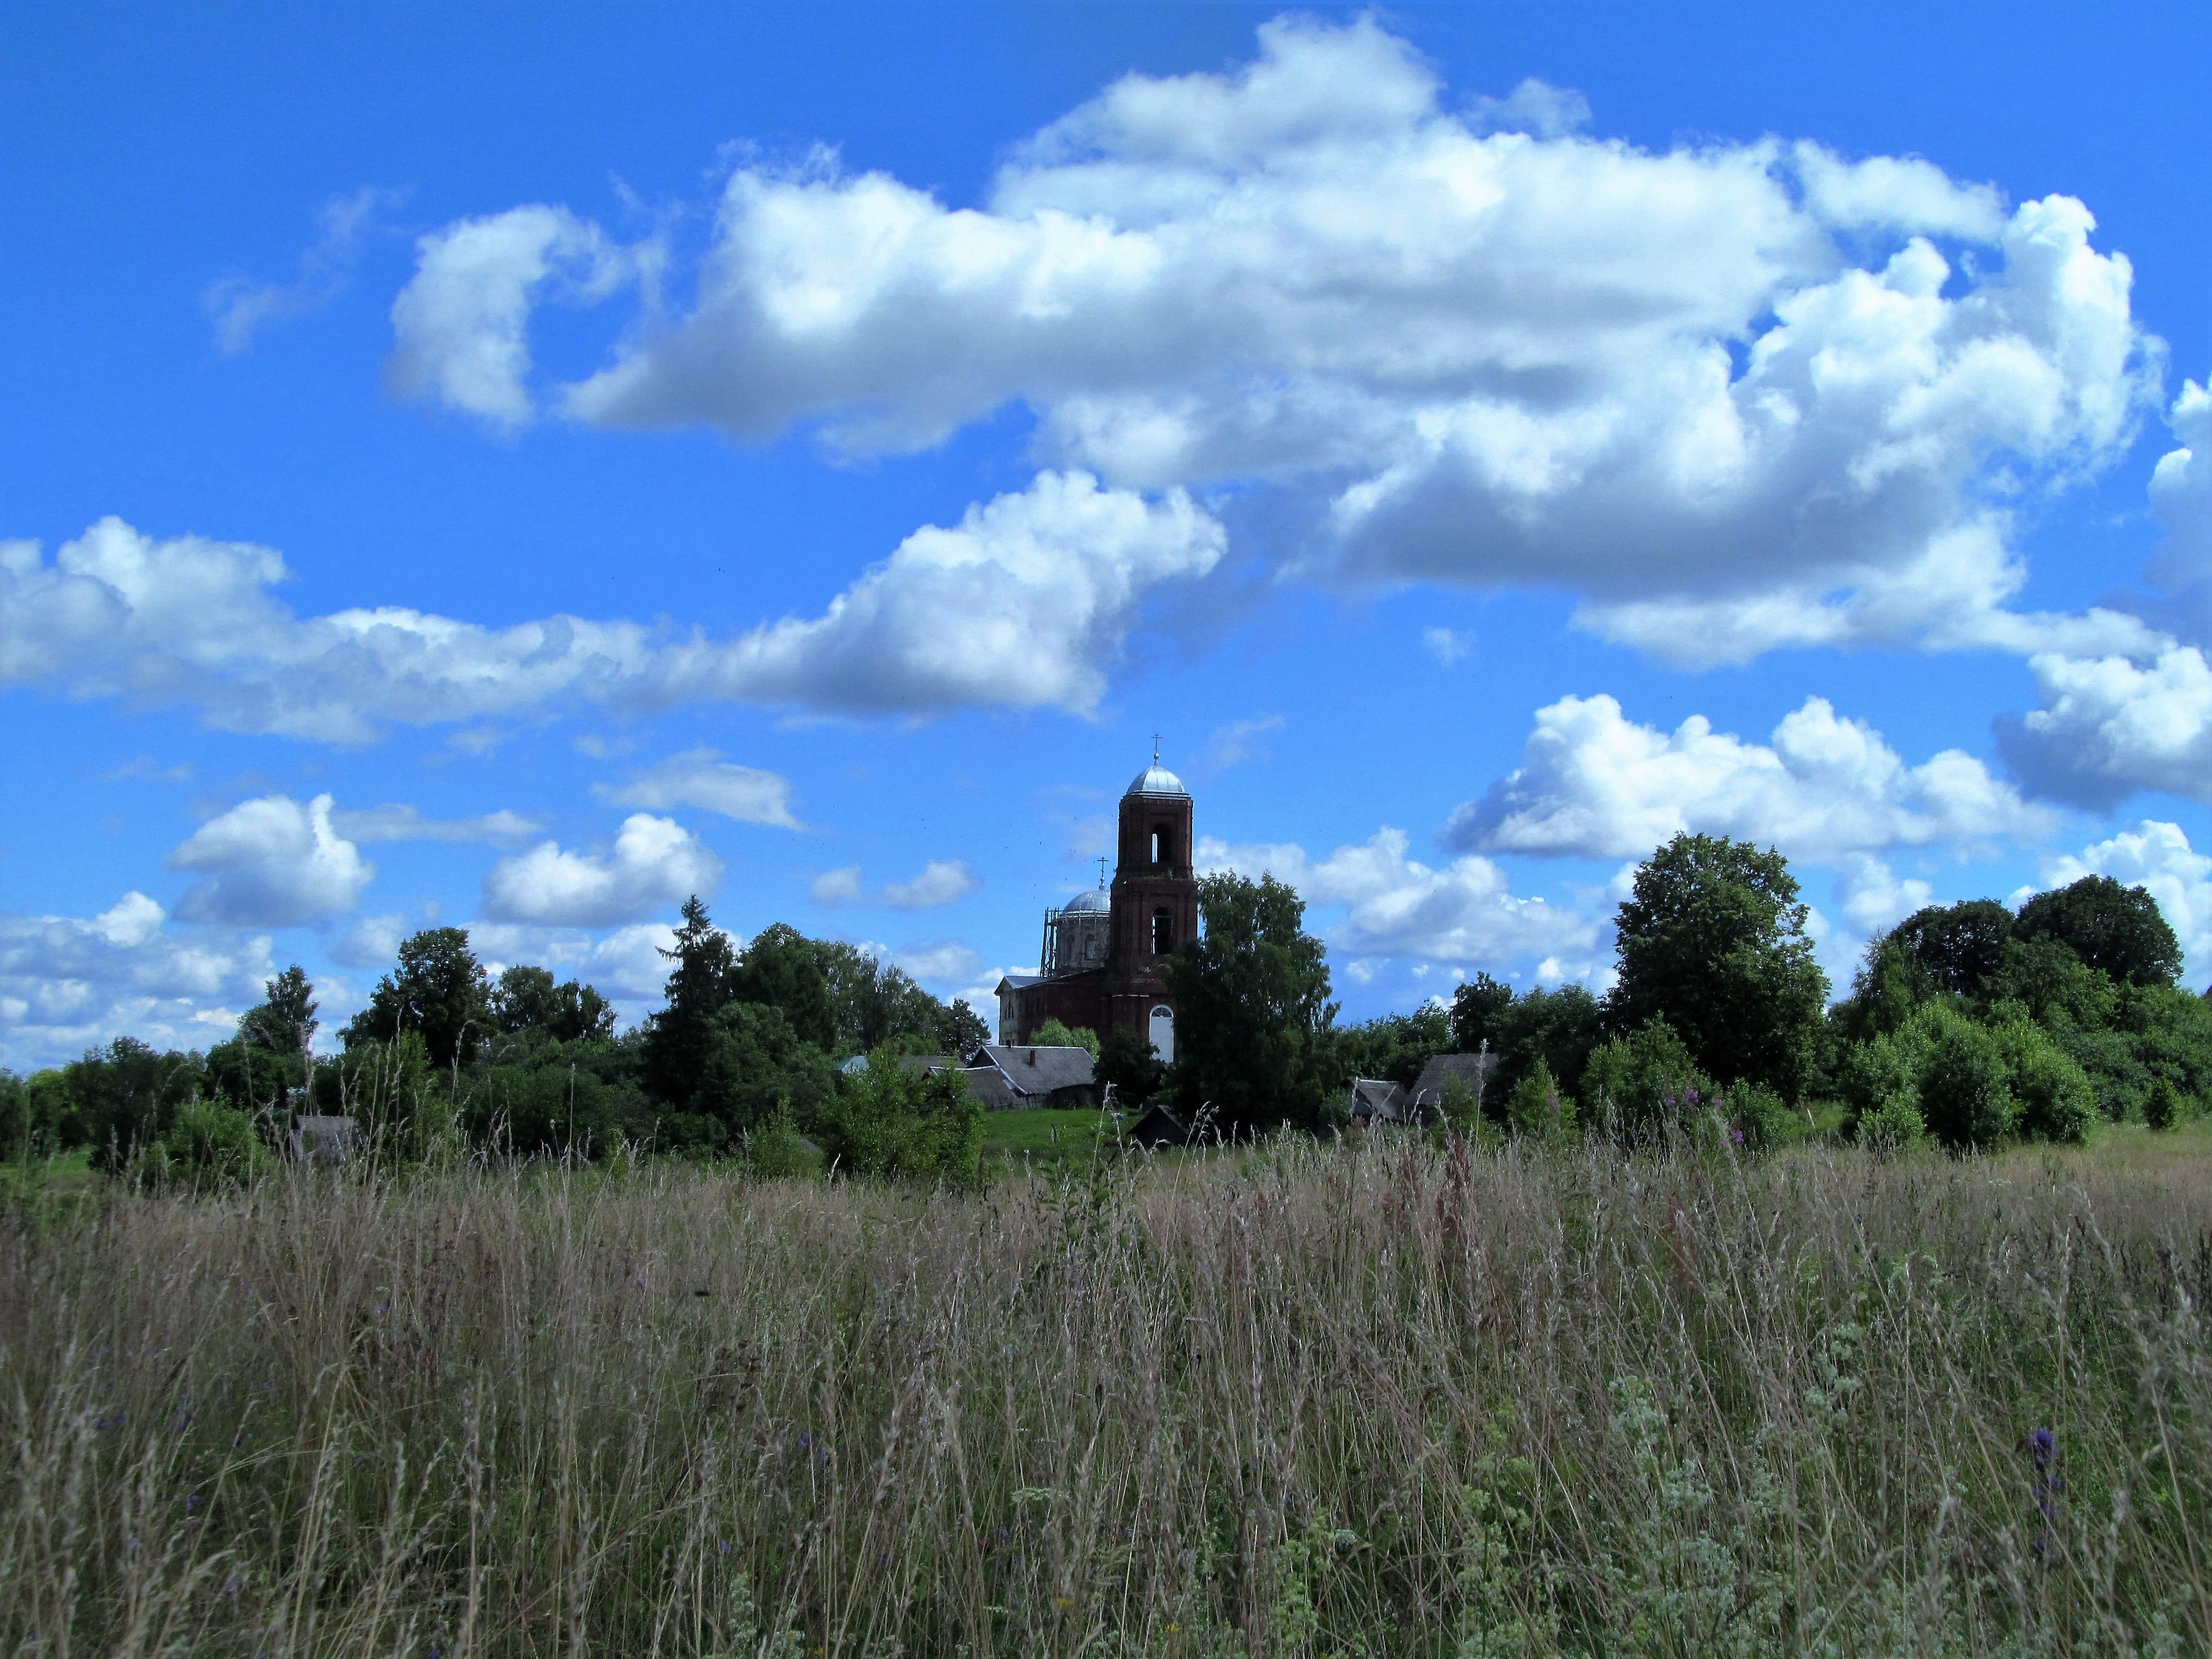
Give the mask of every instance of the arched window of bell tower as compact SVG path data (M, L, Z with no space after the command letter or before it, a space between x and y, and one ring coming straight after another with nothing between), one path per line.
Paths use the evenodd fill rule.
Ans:
M1176 863L1173 831L1170 825L1156 825L1152 831L1152 862L1156 865L1166 866Z
M1154 910L1152 921L1152 951L1154 955L1164 955L1171 953L1174 948L1174 915L1171 908L1162 907Z

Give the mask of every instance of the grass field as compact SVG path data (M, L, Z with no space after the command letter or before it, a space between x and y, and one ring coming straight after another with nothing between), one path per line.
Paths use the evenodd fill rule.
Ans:
M1097 1110L1017 1109L989 1112L983 1115L984 1157L1018 1164L1024 1161L1051 1164L1070 1159L1088 1160L1095 1146L1115 1139L1115 1119Z
M15 1419L0 1521L0 1641L10 1653L310 1655L811 1654L2198 1654L2212 1629L2212 1361L2199 1312L2212 1292L2212 1136L2116 1133L2086 1152L1890 1160L1812 1146L1748 1166L1680 1157L1291 1145L1161 1166L1109 1158L1057 1180L1016 1171L976 1198L796 1182L754 1185L679 1166L456 1174L383 1184L292 1176L228 1198L131 1197L14 1208L0 1244L0 1401Z

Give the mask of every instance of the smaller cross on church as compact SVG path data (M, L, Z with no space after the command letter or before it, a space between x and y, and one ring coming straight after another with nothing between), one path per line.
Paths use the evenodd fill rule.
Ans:
M1106 877L1107 858L1102 854L1097 860L1099 866L1100 873L1099 878L1099 885L1102 890L1106 887Z
M1156 767L1159 763L1160 753L1161 734L1154 733L1152 738L1154 744L1153 763Z

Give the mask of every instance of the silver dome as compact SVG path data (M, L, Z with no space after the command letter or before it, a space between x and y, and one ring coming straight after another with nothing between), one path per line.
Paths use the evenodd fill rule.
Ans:
M1063 908L1063 914L1105 913L1110 909L1110 898L1104 890L1092 890L1079 894L1069 900Z
M1176 775L1159 765L1156 761L1133 781L1124 795L1152 795L1187 797L1188 793Z

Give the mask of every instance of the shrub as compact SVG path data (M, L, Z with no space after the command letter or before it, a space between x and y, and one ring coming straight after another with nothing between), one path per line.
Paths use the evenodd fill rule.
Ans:
M1784 1137L1790 1112L1778 1091L1759 1082L1738 1080L1725 1091L1723 1109L1732 1127L1740 1132L1746 1146L1758 1150L1771 1147Z
M1577 1110L1575 1100L1561 1093L1547 1063L1540 1057L1532 1071L1512 1089L1506 1103L1506 1119L1516 1132L1523 1134L1549 1138L1563 1136L1575 1125Z
M917 1180L961 1187L981 1184L981 1109L962 1072L953 1067L933 1073L909 1072L897 1065L896 1056L879 1049L866 1070L842 1076L836 1096L822 1112L821 1135L824 1151L845 1172L874 1178Z
M1663 1018L1654 1017L1627 1036L1606 1042L1594 1050L1583 1079L1583 1096L1595 1121L1615 1137L1632 1141L1651 1138L1711 1099L1711 1083L1695 1066L1686 1046Z
M781 1106L746 1137L746 1163L749 1174L757 1180L775 1180L813 1175L819 1167L819 1159L800 1133L788 1104Z
M2014 1127L2015 1108L2003 1054L1993 1036L1983 1028L1946 1010L1936 1009L1937 1024L1918 1074L1918 1107L1928 1128L1943 1146L1954 1150L1984 1150L1999 1143Z
M2011 1091L2017 1103L2019 1131L2027 1138L2069 1144L2082 1144L2096 1112L2095 1093L2084 1070L2039 1028L2023 1019L1998 1027L1996 1035L2009 1073Z
M1055 1018L1045 1021L1033 1035L1032 1041L1037 1046L1084 1048L1097 1061L1100 1050L1100 1040L1096 1031L1090 1028L1071 1028Z
M2143 1109L2144 1121L2153 1131L2165 1131L2177 1127L2184 1115L2184 1102L2180 1092L2171 1079L2160 1077L2155 1079L2146 1093Z
M1860 1144L1881 1151L1906 1151L1918 1145L1926 1134L1926 1125L1911 1096L1901 1094L1889 1097L1870 1111L1859 1115L1856 1121L1856 1136Z
M246 1112L216 1100L196 1097L183 1105L158 1144L161 1157L152 1161L165 1179L202 1190L250 1184L266 1170L271 1156L257 1131L253 1119Z

